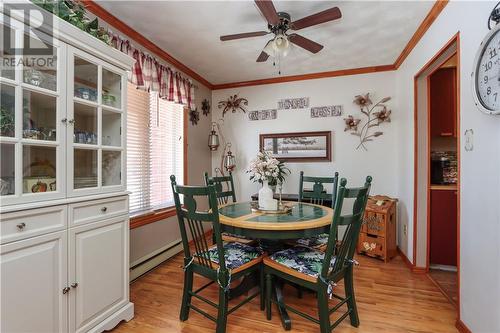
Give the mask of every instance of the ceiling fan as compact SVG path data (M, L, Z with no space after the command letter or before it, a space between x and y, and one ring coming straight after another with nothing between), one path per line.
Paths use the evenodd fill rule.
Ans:
M290 15L285 12L277 12L273 4L272 0L255 0L256 4L268 23L268 31L260 31L227 35L221 36L219 40L224 41L253 37L264 36L272 33L275 35L273 39L269 40L263 50L258 57L256 62L265 62L271 56L275 57L286 56L292 43L313 53L316 53L323 49L323 45L317 43L307 38L295 33L288 34L289 29L295 31L312 26L331 21L341 18L342 15L338 7L334 7L303 18L296 21L292 21Z

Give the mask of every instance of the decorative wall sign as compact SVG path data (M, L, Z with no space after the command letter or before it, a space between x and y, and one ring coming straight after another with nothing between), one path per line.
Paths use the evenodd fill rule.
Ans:
M300 162L323 161L331 161L331 131L324 131L322 132L283 133L277 134L260 134L260 151L268 152L274 157L281 161Z
M209 101L206 99L205 98L202 102L202 106L201 107L203 115L208 116L209 112L210 114L211 107Z
M309 106L309 97L303 97L299 98L282 99L278 101L278 108L279 110L288 109L301 109L308 108Z
M222 116L224 117L225 113L230 110L232 113L236 113L236 111L240 110L244 113L246 113L246 109L243 107L248 105L248 100L244 98L239 98L237 94L230 96L227 100L223 101L219 101L218 106L219 110L223 108L223 112Z
M343 108L343 106L341 105L330 105L332 106L312 107L310 111L311 115L311 118L317 118L332 117L341 116Z
M275 109L271 109L267 110L262 110L250 111L248 114L249 118L251 121L264 120L269 120L276 119L277 117L277 110Z
M366 123L359 130L358 128L361 120L355 118L351 115L344 119L346 123L345 131L351 131L351 134L359 137L360 142L356 149L363 147L363 149L367 150L366 143L373 141L374 138L383 135L383 131L376 131L372 133L370 131L371 128L376 127L385 122L391 122L390 118L391 112L384 103L388 102L392 98L386 97L373 105L373 103L370 98L369 93L365 95L356 95L353 103L359 106L361 113L366 116Z
M196 107L195 109L189 111L189 117L192 124L193 125L197 125L198 122L200 118L199 116L199 112Z

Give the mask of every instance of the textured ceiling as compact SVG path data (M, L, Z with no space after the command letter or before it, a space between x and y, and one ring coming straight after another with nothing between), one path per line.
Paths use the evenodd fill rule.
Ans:
M267 30L267 24L253 1L120 1L98 0L97 3L213 84L252 80L279 76L277 70L272 64L272 57L265 63L256 63L256 59L271 35L224 42L219 41L219 35L263 30ZM300 34L324 45L324 49L315 55L295 46L282 62L282 75L293 75L371 66L392 64L396 59L433 5L435 1L274 1L277 11L285 11L291 15L292 21L326 9L335 6L339 7L343 15L341 19L301 30Z

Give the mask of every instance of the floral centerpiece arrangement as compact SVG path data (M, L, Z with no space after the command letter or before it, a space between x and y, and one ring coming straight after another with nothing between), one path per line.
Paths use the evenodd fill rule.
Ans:
M279 161L275 158L268 152L259 152L256 157L256 158L251 161L247 171L250 175L250 180L257 182L262 183L266 181L272 186L276 185L279 183L283 183L287 174L290 174L290 170L283 164L285 163Z
M246 172L250 174L250 180L261 183L263 185L259 192L259 207L266 209L277 209L276 202L273 198L273 192L268 186L275 186L279 183L283 183L287 174L290 174L290 170L283 164L285 163L279 161L267 152L259 152L254 160L252 160Z

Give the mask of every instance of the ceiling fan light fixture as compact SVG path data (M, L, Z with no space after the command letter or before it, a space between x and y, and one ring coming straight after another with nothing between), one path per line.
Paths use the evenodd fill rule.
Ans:
M274 43L274 39L270 40L269 40L263 50L266 54L272 57L274 57L275 51L273 44Z
M290 43L287 36L286 35L282 33L278 33L272 42L272 46L275 52L281 56L283 57L287 56L288 53L290 48Z

